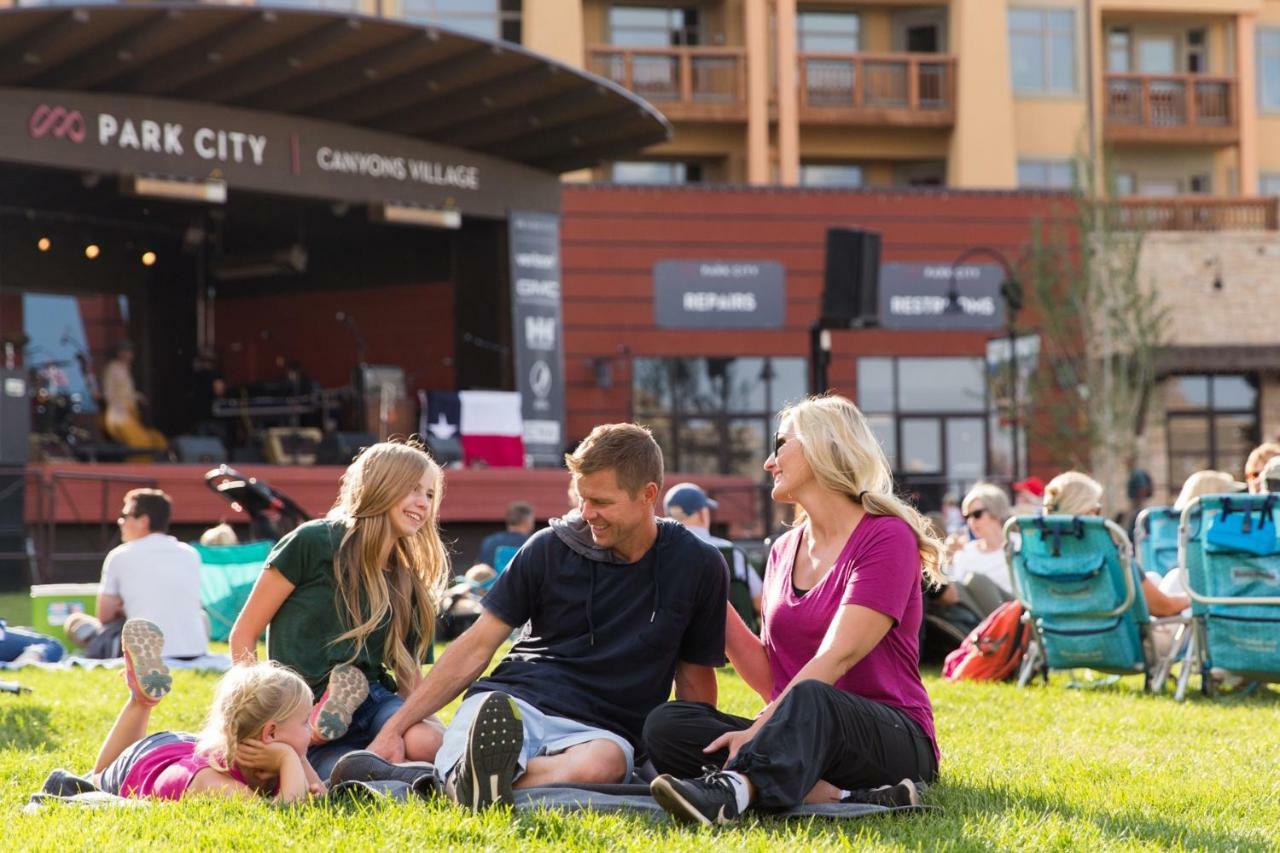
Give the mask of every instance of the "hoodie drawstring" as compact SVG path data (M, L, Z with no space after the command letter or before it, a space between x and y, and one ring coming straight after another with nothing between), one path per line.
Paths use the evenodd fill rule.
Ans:
M653 600L653 609L651 614L650 623L655 622L656 614L660 604L659 568L659 560L660 548L655 546L654 555L654 560L652 572Z
M589 582L586 605L587 611L587 620L589 636L589 644L594 647L594 626L592 610L597 567L594 561L589 561L590 568L589 575Z

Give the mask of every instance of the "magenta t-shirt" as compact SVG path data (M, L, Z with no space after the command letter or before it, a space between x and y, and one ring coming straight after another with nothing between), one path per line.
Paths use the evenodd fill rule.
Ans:
M930 700L919 675L919 633L922 617L921 562L915 533L907 523L898 517L866 515L853 531L835 563L818 584L798 599L793 590L793 567L804 526L787 532L774 543L769 556L762 598L763 638L773 677L772 699L777 697L816 654L840 606L855 603L892 617L894 625L877 645L834 684L839 689L898 709L920 725L938 754Z
M127 797L153 797L176 800L181 799L197 773L209 766L209 757L196 751L196 743L191 740L159 745L139 756L130 768L121 786L120 795ZM228 773L235 780L247 785L247 781L233 764Z

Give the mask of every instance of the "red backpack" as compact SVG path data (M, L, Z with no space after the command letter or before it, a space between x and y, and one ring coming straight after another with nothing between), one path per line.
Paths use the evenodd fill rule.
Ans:
M1029 644L1030 632L1022 618L1024 611L1022 605L1015 600L1003 604L985 618L963 641L961 645L946 657L942 672L943 677L948 681L971 680L1005 680L1015 675Z

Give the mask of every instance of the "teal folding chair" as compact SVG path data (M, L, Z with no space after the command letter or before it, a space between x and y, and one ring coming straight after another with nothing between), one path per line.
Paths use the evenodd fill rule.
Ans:
M268 540L250 543L222 546L208 546L193 544L201 558L201 602L210 622L210 640L225 642L264 565L274 543Z
M1155 573L1163 577L1178 564L1179 542L1178 535L1181 513L1170 507L1147 507L1140 512L1135 523L1134 542L1135 558L1141 571Z
M1241 495L1237 493L1205 496L1191 502L1182 513L1180 527L1180 555L1187 574L1187 592L1192 599L1193 631L1191 655L1199 667L1202 693L1211 696L1215 694L1215 677L1228 673L1257 682L1280 683L1280 537L1276 534L1280 517L1280 494ZM1185 684L1180 684L1179 699L1185 694Z
M1047 682L1049 670L1085 669L1119 675L1143 674L1145 688L1161 691L1173 665L1173 655L1157 656L1149 633L1153 626L1163 624L1186 625L1184 617L1151 618L1140 588L1141 579L1132 563L1130 545L1124 530L1110 520L1095 516L1050 515L1013 517L1005 524L1006 553L1016 596L1026 610L1025 617L1032 630L1032 639L1019 674L1018 685L1023 686L1039 671Z

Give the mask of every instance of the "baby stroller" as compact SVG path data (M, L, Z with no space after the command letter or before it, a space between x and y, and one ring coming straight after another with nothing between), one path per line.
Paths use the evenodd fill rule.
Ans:
M209 546L194 544L202 562L201 581L202 605L210 619L210 639L225 642L264 565L274 542L311 517L295 501L256 478L246 477L225 464L206 473L204 478L207 486L230 503L233 510L245 512L250 517L251 541L242 544Z

